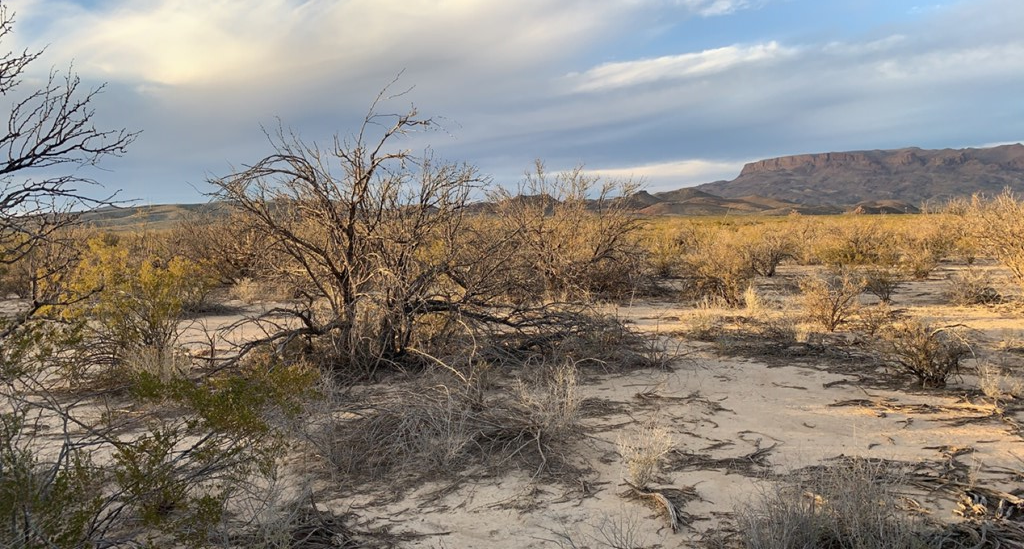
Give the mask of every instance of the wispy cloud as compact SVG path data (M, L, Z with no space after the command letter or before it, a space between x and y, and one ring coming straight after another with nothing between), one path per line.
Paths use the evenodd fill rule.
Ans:
M550 0L496 3L480 0L350 0L343 2L328 0L158 0L109 2L87 11L63 0L33 0L23 5L21 16L39 19L58 13L74 13L74 17L53 18L42 36L55 56L75 59L80 71L102 78L172 86L213 85L242 81L273 85L281 79L315 78L319 70L358 76L380 64L387 64L389 73L397 63L479 63L519 65L535 62L554 52L572 52L583 36L609 24L609 12L625 10L612 3L596 7L584 1L557 2Z
M762 44L750 45L735 45L698 52L631 61L606 63L592 68L582 73L572 73L566 76L573 84L573 90L579 92L590 92L648 84L665 80L693 78L711 75L746 65L768 62L790 56L798 52L797 48L785 47L774 41Z
M588 173L606 178L621 179L630 179L636 181L642 181L647 189L652 191L672 189L722 179L731 179L737 176L746 162L728 162L700 159L689 159L675 161L614 168L588 170Z
M731 14L741 10L747 9L758 8L765 4L767 0L676 0L676 4L681 4L699 15L706 17L711 17Z

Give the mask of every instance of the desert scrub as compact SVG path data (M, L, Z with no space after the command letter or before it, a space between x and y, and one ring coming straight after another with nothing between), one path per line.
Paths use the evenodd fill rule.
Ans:
M899 287L907 281L907 276L901 267L885 266L870 266L857 271L863 280L864 290L873 295L879 298L880 301L887 304L891 303L893 295Z
M716 228L694 223L681 229L680 236L682 245L686 251L683 256L681 275L684 281L684 296L697 299L707 296L722 300L731 307L738 307L744 305L744 294L758 275L750 259L746 254L745 242L730 228Z
M759 276L770 277L774 276L778 267L783 261L793 258L798 250L795 239L789 231L783 230L774 225L751 225L737 230L737 236L740 241L741 253L749 264L752 271Z
M352 418L326 423L306 436L336 470L354 480L390 479L414 484L431 475L452 475L472 466L496 467L520 466L537 476L556 466L564 448L580 434L581 403L575 363L565 362L556 365L534 364L531 378L518 380L511 386L482 391L461 374L432 383L427 380L417 380L396 388L371 405L342 405L342 410Z
M988 272L972 266L964 270L949 275L944 293L952 305L963 306L990 304L1002 302L1002 296L994 286L994 281Z
M683 251L682 243L677 230L670 227L661 226L645 227L641 241L646 257L646 266L654 276L666 278L678 275Z
M779 484L765 489L750 505L735 510L739 547L747 549L841 548L858 549L917 549L930 546L926 541L929 533L924 522L901 509L898 477L884 470L882 464L875 465L863 459L794 473Z
M913 375L921 386L927 388L940 388L945 387L950 377L958 374L962 361L973 354L962 326L947 326L935 327L923 321L914 319L893 325L881 332L880 350L884 360L902 372Z
M818 235L818 240L811 244L814 254L820 263L834 267L840 267L873 264L894 264L898 262L897 235L893 229L884 225L878 219L867 219L862 216L844 216L843 218L831 221Z
M1014 278L1019 284L1024 285L1024 202L1008 190L990 200L976 195L969 204L961 208L959 212L963 217L970 234L980 246L981 250L999 261L1010 270Z
M633 434L626 436L621 436L618 440L618 449L622 458L627 481L635 488L642 490L646 489L653 481L665 457L674 447L668 430L653 422L642 424Z
M823 275L806 277L800 281L801 298L804 314L810 321L820 325L830 332L834 332L840 325L848 321L856 311L858 307L857 299L864 287L864 280L851 271L843 270L827 272Z
M69 275L66 282L67 292L74 303L60 312L65 321L82 323L89 352L97 360L118 364L139 348L153 349L160 355L170 352L181 320L186 312L199 308L210 287L210 281L194 263L180 257L165 261L153 256L139 258L133 255L129 248L109 239L94 238L89 240L82 260Z

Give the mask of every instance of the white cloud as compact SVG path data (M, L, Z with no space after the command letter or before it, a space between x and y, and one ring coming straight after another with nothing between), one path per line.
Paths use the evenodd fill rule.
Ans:
M590 92L648 84L660 81L700 77L712 75L742 66L767 62L791 56L797 52L796 48L781 46L778 42L772 41L766 43L746 46L736 45L690 53L631 61L606 63L592 68L580 74L574 73L567 75L568 80L574 83L573 90L579 92Z
M580 1L530 0L498 3L481 0L261 0L122 0L91 11L76 9L64 0L30 0L21 6L21 16L49 21L40 39L52 44L50 54L67 59L74 58L80 72L103 79L176 86L211 85L243 81L275 86L274 78L316 78L319 72L359 75L382 61L480 63L511 66L535 62L559 51L572 51L574 42L615 19L607 14L628 8L612 4L596 6ZM75 15L71 17L52 17L57 13Z
M698 159L687 159L674 161L615 168L588 170L588 173L606 178L641 180L646 183L646 187L650 190L661 190L709 182L715 180L736 178L746 162L727 162Z
M676 0L676 3L685 6L693 12L705 17L709 17L727 15L744 9L748 9L760 7L765 1L751 0Z

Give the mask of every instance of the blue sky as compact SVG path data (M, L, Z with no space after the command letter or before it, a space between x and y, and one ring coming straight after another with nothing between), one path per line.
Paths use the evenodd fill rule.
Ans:
M6 4L16 15L16 29L3 48L47 48L34 76L72 64L88 85L108 84L96 105L98 125L143 131L126 157L108 162L95 177L122 197L153 203L203 201L208 179L259 159L271 150L260 129L280 121L313 142L351 133L378 91L401 72L398 88L414 88L388 107L399 111L414 103L422 114L440 119L445 131L413 135L401 145L414 149L430 146L442 158L474 164L500 184L514 184L537 157L555 171L581 164L602 176L643 178L649 191L665 190L736 176L745 162L784 154L913 146L932 148L977 146L1024 140L1024 2L1013 0L882 1L878 0L208 0L9 0Z

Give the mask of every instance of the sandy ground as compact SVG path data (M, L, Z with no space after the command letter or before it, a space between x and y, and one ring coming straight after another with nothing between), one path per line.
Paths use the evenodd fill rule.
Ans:
M944 468L965 470L976 484L1005 492L1020 490L1024 476L1024 440L1016 426L1024 421L1021 412L981 396L969 371L943 390L920 390L860 356L854 335L827 336L842 344L839 354L774 353L762 356L724 341L699 342L686 335L703 314L741 315L745 312L705 311L664 298L608 308L636 329L659 336L677 356L669 369L586 375L580 389L594 413L586 413L584 435L573 443L569 459L581 472L560 479L516 469L504 474L431 482L392 498L388 484L361 487L356 493L339 485L337 498L321 498L320 506L337 513L354 512L363 522L359 528L404 534L402 546L440 548L608 547L628 537L635 547L691 547L738 507L747 505L780 477L807 466L836 464L838 458L859 457L900 462L923 476ZM988 361L1024 378L1024 314L1012 284L999 285L1016 303L966 307L951 307L943 296L949 274L964 267L944 264L927 280L908 283L894 295L894 306L901 314L970 327L977 361ZM673 444L652 487L674 495L680 503L683 527L673 533L661 508L649 501L627 497L626 473L618 442L635 435L642 425L656 425L668 431ZM222 313L187 322L181 340L198 354L209 346L258 337L263 333L252 325L240 325L213 338L209 337L262 308L237 302ZM909 497L937 520L956 520L952 496L919 484L907 487ZM807 270L790 267L763 284L765 295L781 295L765 304L766 315L777 315L795 305L778 290Z
M582 387L584 395L608 411L586 419L586 436L575 444L575 459L589 469L581 478L560 482L522 472L464 482L454 488L447 483L429 483L393 502L378 493L323 502L334 511L354 511L368 521L366 527L424 535L406 542L409 547L461 548L606 547L628 536L637 547L691 547L735 508L754 501L777 475L851 456L903 462L908 470L927 477L944 468L963 469L980 485L1006 492L1021 488L1024 466L1024 441L1013 423L1024 418L1002 409L978 393L973 375L964 375L943 391L914 389L910 380L888 377L873 364L822 357L773 356L768 359L724 353L721 344L693 342L682 337L694 317L694 309L668 301L637 303L614 311L640 330L659 333L681 356L671 369L591 376ZM893 300L903 314L970 326L980 358L1003 360L1005 366L1020 371L1021 356L1005 350L1024 329L1019 306L950 307L941 296L950 267L942 267L927 281L908 283ZM663 462L656 488L682 496L683 528L674 534L657 504L626 497L625 470L616 442L651 422L670 431L673 449ZM936 519L955 520L953 496L918 485L907 492L916 506Z

